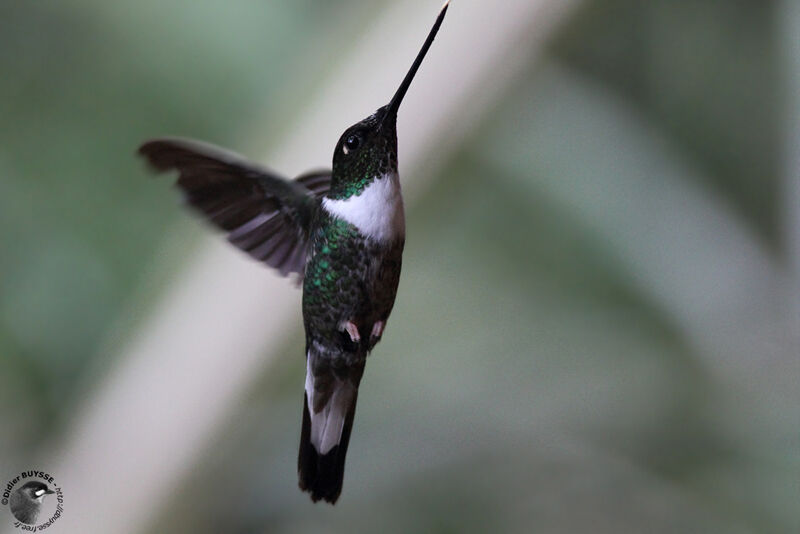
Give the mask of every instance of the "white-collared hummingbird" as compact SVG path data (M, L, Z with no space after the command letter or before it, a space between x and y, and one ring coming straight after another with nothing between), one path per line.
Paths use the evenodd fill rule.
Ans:
M358 390L368 354L381 338L394 303L399 280L405 236L404 209L397 169L397 145L396 122L398 108L443 20L448 6L445 2L417 57L389 103L343 132L334 150L332 171L312 172L291 181L229 152L201 142L175 138L162 138L145 142L138 151L157 171L178 170L177 184L189 205L227 233L229 242L283 274L295 273L303 279L302 309L305 331L307 364L298 469L300 489L309 492L312 499L335 503L341 493L346 453L353 423Z

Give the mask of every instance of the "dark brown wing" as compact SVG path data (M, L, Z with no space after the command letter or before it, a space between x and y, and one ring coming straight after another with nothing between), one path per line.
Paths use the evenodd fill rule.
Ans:
M176 185L183 191L186 202L227 233L230 242L253 257L277 269L283 275L293 272L303 275L306 260L309 227L313 210L317 209L319 199L329 188L330 172L317 172L304 175L292 182L233 153L202 142L176 138L164 138L146 142L137 151L158 171L178 170L179 175Z
M295 181L300 183L312 192L315 197L320 198L326 194L330 190L331 174L331 170L319 170L306 173L296 178Z

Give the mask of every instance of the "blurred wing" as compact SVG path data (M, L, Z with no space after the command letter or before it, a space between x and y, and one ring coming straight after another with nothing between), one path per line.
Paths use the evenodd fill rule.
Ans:
M301 184L309 190L316 198L320 198L326 194L330 189L331 175L331 170L319 170L317 171L310 172L296 178L295 181Z
M158 171L178 170L179 175L176 185L181 189L188 204L204 215L217 226L228 233L227 240L256 259L279 270L282 275L294 272L303 275L306 259L309 227L313 211L318 206L319 198L329 189L330 173L321 171L304 175L293 181L285 179L232 153L205 143L190 140L165 138L146 142L137 151Z

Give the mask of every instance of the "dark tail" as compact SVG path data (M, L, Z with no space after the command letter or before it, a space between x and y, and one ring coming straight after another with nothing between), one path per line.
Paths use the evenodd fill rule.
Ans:
M315 502L321 499L334 504L342 491L346 453L354 418L359 384L364 368L364 362L352 366L335 368L321 358L309 352L303 411L303 419L298 461L299 487L310 493L311 499Z

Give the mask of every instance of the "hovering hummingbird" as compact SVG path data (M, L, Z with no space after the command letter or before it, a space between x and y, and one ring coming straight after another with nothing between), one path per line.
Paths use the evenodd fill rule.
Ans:
M342 489L345 458L351 432L359 386L368 354L381 338L394 303L399 280L405 236L404 209L397 169L396 117L400 105L445 16L449 1L443 6L418 55L389 104L344 131L334 149L332 171L306 173L291 181L231 153L201 142L172 138L154 139L143 144L138 151L157 171L178 170L177 184L189 204L226 232L228 241L255 258L278 270L283 275L296 272L303 280L302 310L306 337L307 366L298 467L300 489L309 492L312 500L335 503Z

